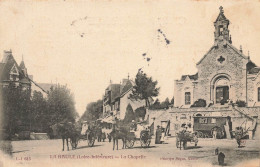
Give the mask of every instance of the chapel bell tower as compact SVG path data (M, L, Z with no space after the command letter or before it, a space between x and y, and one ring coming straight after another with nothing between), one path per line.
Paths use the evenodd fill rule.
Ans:
M229 36L229 30L228 28L229 24L229 20L225 18L224 11L222 6L221 5L219 9L220 11L220 12L215 22L214 21L215 30L214 35L215 39L215 43L218 42L225 41L223 40L230 42L228 43L232 43L231 38L231 36Z

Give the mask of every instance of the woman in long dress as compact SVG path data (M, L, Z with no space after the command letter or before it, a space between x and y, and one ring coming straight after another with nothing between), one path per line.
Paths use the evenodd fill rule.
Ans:
M155 145L156 144L161 144L161 138L162 132L160 127L158 124L156 131Z

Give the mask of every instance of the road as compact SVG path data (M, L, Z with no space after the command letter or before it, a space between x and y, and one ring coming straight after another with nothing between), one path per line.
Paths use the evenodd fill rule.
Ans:
M205 166L214 166L218 164L217 157L214 153L215 149L218 147L220 152L224 152L226 166L234 166L246 161L254 160L254 163L259 163L259 158L260 144L259 140L246 140L245 147L238 148L235 140L230 140L224 139L220 140L208 139L200 139L197 147L194 147L194 143L188 143L188 147L187 150L181 150L176 148L175 137L172 137L167 140L165 144L155 144L153 139L150 148L140 148L140 142L136 142L133 149L122 149L122 140L119 141L119 150L112 150L112 144L107 141L103 142L97 142L96 140L94 147L88 147L86 141L81 141L76 150L62 151L62 144L61 140L38 140L16 141L12 141L12 158L14 163L21 164L30 164L34 166L40 162L46 163L46 165L55 164L60 164L66 162L66 164L81 163L85 164L86 163L98 166L103 166L104 162L109 164L113 164L113 166L121 166L130 162L134 164L151 164L148 166L162 166L172 164L178 166L201 166L200 163L205 163Z

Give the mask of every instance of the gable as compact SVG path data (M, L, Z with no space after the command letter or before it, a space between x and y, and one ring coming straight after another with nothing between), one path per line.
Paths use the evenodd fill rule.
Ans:
M11 79L10 78L10 74L16 74L14 75L24 76L21 74L23 74L17 63L12 55L10 54L5 57L5 61L2 61L1 65L0 66L0 71L1 69L0 74L1 74L0 79L2 81Z
M213 53L211 52L215 52L215 53L219 51L218 55L226 54L224 55L228 56L228 52L233 52L233 56L235 53L237 57L241 59L247 59L248 61L249 57L246 56L237 49L231 44L227 42L226 42L224 47L223 44L220 44L212 46L209 50L200 60L196 65L199 66L205 59ZM223 55L222 57L223 58L219 57L217 58L222 58L220 59L219 60L219 62L223 61L221 59L224 59Z
M10 74L17 75L19 75L18 69L15 64L14 64L10 71Z

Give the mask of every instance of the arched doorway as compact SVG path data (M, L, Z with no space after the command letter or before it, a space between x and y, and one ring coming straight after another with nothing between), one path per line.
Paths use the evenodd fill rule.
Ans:
M216 103L227 103L227 101L229 98L229 80L225 78L220 78L220 79L216 81L215 85L216 89L216 93L215 94L216 98L215 99Z
M213 78L211 96L212 102L213 100L215 104L223 104L227 103L230 98L230 77L227 77L229 76L222 74L224 75L219 75Z

